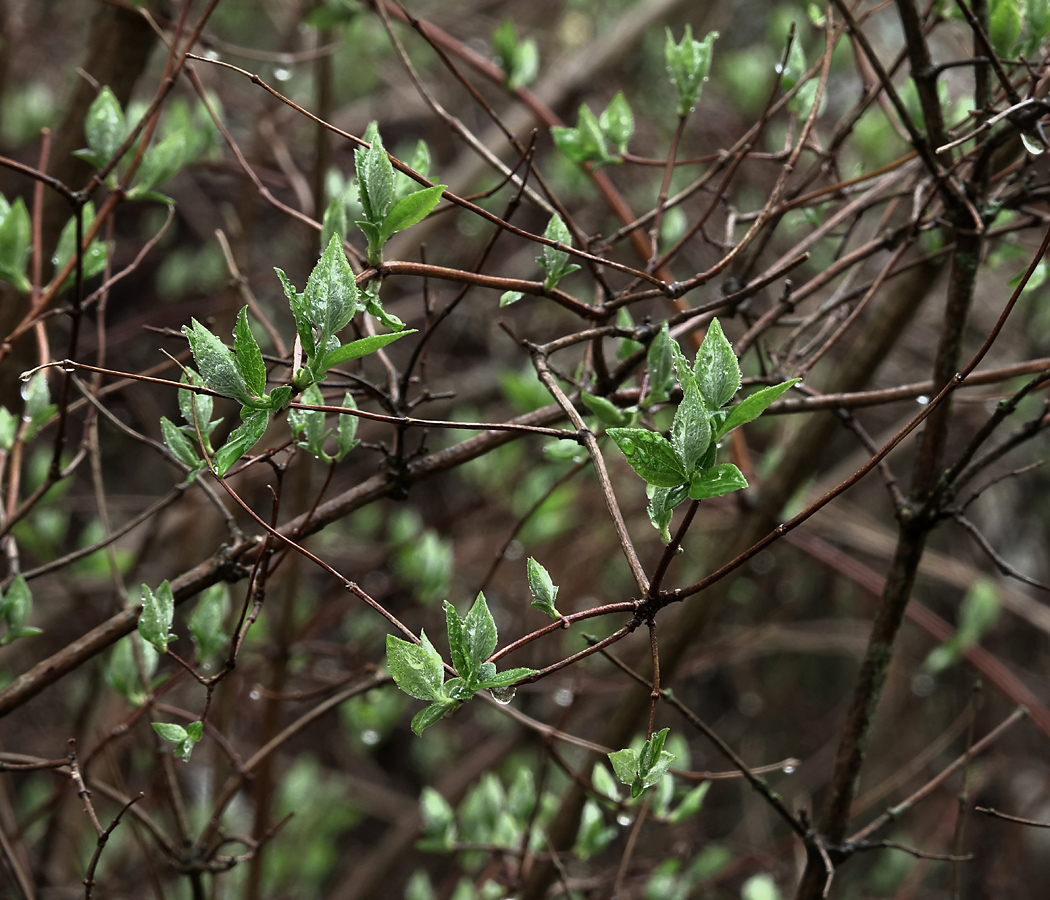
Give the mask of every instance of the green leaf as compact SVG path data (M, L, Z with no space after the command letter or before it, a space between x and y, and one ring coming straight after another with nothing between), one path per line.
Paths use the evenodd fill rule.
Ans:
M620 162L608 152L605 135L599 122L585 102L579 108L577 125L573 128L562 126L553 126L551 130L552 138L561 151L573 161L579 163L590 162L596 167Z
M197 656L201 663L208 669L210 661L224 649L227 640L223 627L230 606L229 591L224 583L216 583L203 591L188 621L188 626L197 650Z
M692 479L689 485L689 498L697 500L707 499L724 495L731 492L747 488L748 483L741 472L735 465L727 463L713 466L702 471Z
M692 478L705 455L711 442L712 431L708 418L707 410L697 388L689 384L684 390L683 400L679 405L674 417L671 430L671 443L688 480Z
M978 578L967 591L960 608L958 632L962 640L968 645L978 642L996 623L1001 607L998 588L994 582L986 578Z
M370 223L364 220L356 220L355 223L362 231L365 235L368 242L367 253L367 260L370 265L375 266L381 265L383 260L382 253L383 242L381 225Z
M451 657L453 666L463 680L471 680L470 661L467 651L464 623L454 606L446 599L443 604L446 617L446 625Z
M251 330L247 317L247 306L243 306L238 314L234 334L234 351L237 364L250 393L258 399L265 396L266 369L259 346Z
M642 405L648 407L654 404L667 402L675 380L675 362L668 324L666 320L647 348L647 358L649 381L648 393Z
M672 444L661 435L644 429L632 428L610 428L607 433L617 445L631 466L647 483L660 487L675 487L689 480Z
M152 727L161 738L172 743L180 743L188 739L188 733L186 729L179 725L171 723L152 723Z
M637 753L628 747L608 754L615 773L620 782L631 786L638 776L639 766L639 761Z
M520 40L513 22L506 17L501 24L492 33L492 43L499 57L501 67L506 75L505 87L511 92L534 81L538 73L539 57L536 43L533 39Z
M170 630L174 613L174 600L169 581L165 579L154 593L146 584L142 585L143 596L142 601L143 609L139 617L137 626L139 634L161 654L165 653L169 642L178 638Z
M144 154L141 164L135 174L134 183L128 193L128 198L134 200L153 196L153 189L172 178L184 165L187 155L187 142L185 133L181 130L172 133L158 143L149 147Z
M781 895L772 876L767 873L760 873L750 877L742 884L740 895L742 900L781 900Z
M800 40L796 39L792 43L786 64L783 69L780 81L783 91L789 91L796 86L805 73L807 68L804 52Z
M710 32L702 42L693 39L690 25L686 25L682 40L679 44L675 44L671 31L667 28L665 46L665 58L670 79L677 89L678 96L677 113L680 118L688 116L694 109L698 101L703 84L707 79L711 63L714 41L718 36L718 32Z
M989 13L988 36L997 55L1001 57L1009 57L1016 47L1020 38L1022 21L1016 0L993 0Z
M417 329L409 329L392 333L375 335L353 341L326 353L321 363L321 373L326 372L329 368L372 353L405 336L416 333Z
M248 407L242 407L241 413L242 423L229 436L225 444L217 450L213 457L213 470L217 476L223 477L236 462L253 448L262 438L268 425L269 415L267 410L252 409Z
M60 234L52 260L56 273L61 270L76 252L76 224L75 216L67 221ZM83 254L82 261L82 276L85 280L100 274L105 268L107 256L107 246L103 241L93 240ZM82 229L85 234L93 223L95 215L93 202L87 201L82 210ZM61 288L66 289L75 282L75 271L71 271Z
M684 355L676 341L670 339L670 345L675 369L676 377L683 391L690 385L699 390L694 372L693 367Z
M441 196L447 186L443 185L437 185L408 194L396 202L383 220L380 233L381 243L385 244L390 236L419 222L429 214L440 201Z
M383 307L379 297L379 281L373 280L368 285L365 292L365 305L369 314L377 318L383 326L395 332L400 332L405 328L405 324L396 316L387 312Z
M462 624L463 649L467 664L467 672L460 670L460 675L469 680L475 680L482 666L495 649L498 641L498 635L494 620L489 610L483 593L479 592L474 604Z
M601 808L594 800L588 799L584 805L576 841L573 847L573 854L581 860L585 860L603 850L617 837L618 831L615 827L606 825Z
M9 411L6 407L0 406L0 450L10 450L13 446L19 424L16 416Z
M32 594L23 575L19 573L13 579L6 594L0 597L0 617L6 622L7 630L0 642L0 646L6 645L19 638L31 636L42 633L42 629L34 627L27 627L26 623L32 611Z
M31 224L28 212L23 199L19 196L14 203L9 205L3 200L3 216L0 222L0 279L7 281L23 294L32 291L32 286L25 273L30 245Z
M583 404L604 424L608 426L624 426L630 422L632 416L605 398L582 391L580 398Z
M126 129L124 115L119 103L109 87L104 86L90 106L85 121L85 133L90 149L106 163L110 161L124 140Z
M561 278L579 269L578 265L568 263L569 256L568 252L557 249L546 244L543 248L542 256L537 258L546 275L544 286L548 291L553 288ZM556 213L550 219L543 236L548 239L566 245L571 245L571 234L561 217Z
M426 636L425 632L421 632L421 643L417 645L388 634L386 641L387 658L391 673L399 688L416 699L431 701L443 699L441 689L444 674L441 657Z
M152 645L142 640L137 633L133 633L117 642L105 668L104 675L107 684L135 707L141 706L148 696L149 685L143 686L136 661L136 649L134 645L137 641L143 665L143 674L148 683L156 669L159 657Z
M428 838L446 838L454 830L455 822L455 815L452 807L439 792L429 786L424 786L420 793L420 814L422 822L422 834Z
M358 291L353 274L337 236L333 235L322 256L310 275L304 294L306 317L319 333L317 344L319 349L326 350L330 338L344 328L358 309Z
M606 147L605 136L598 120L585 102L579 107L577 128L584 146L596 148L599 160L603 160L609 157Z
M297 333L303 350L310 359L316 355L316 345L307 309L304 295L297 292L295 288L282 270L275 267L274 271L277 275L281 284L296 322Z
M370 147L355 149L355 166L360 187L360 198L367 222L379 228L393 204L394 196L394 171L393 166L384 148L376 123L371 122L363 137L370 143Z
M341 243L345 240L348 227L346 204L345 199L341 194L332 198L323 216L320 245L322 249L326 248L334 237Z
M198 436L198 430L208 454L212 455L210 436L217 426L222 422L222 418L211 420L214 405L212 395L180 388L178 396L180 410L186 425L179 429L189 436L195 447ZM197 372L186 366L180 379L182 383L203 386L203 380Z
M426 141L419 139L408 167L424 178L429 174L431 163L431 156ZM395 197L400 198L419 190L419 182L398 169L395 173Z
M634 131L635 125L632 111L621 90L611 100L599 119L599 126L604 136L620 155L625 154L627 145Z
M220 394L236 399L244 405L252 405L253 399L233 353L211 332L195 319L191 319L191 325L182 328L189 342L196 366L207 387Z
M330 431L325 430L325 414L319 410L296 409L288 410L288 422L294 436L304 435L303 440L297 442L297 446L306 450L327 463L329 458L323 449L323 444ZM324 399L320 389L316 384L312 384L301 394L301 402L306 405L317 406L324 405Z
M687 793L676 809L671 812L668 819L671 824L677 824L697 814L701 807L712 782L708 781L698 785Z
M203 723L198 721L185 728L176 724L168 723L151 723L153 728L161 738L176 745L173 751L174 756L188 762L194 746L200 739L203 733Z
M355 438L358 422L358 417L353 415L342 414L338 415L338 423L335 438L337 449L335 459L338 463L353 449L361 442ZM343 408L357 410L353 396L350 392L346 392L342 404Z
M666 773L675 756L662 749L670 728L665 728L655 733L644 743L639 754L629 748L611 753L609 757L617 776L621 782L631 787L632 798L637 798L646 789L656 784Z
M534 598L531 605L545 613L552 619L559 619L560 615L555 606L559 586L554 585L548 570L530 556L527 561L527 574L530 590Z
M499 304L501 308L511 305L517 302L523 298L524 294L519 291L506 291L501 295Z
M478 689L488 689L506 687L515 684L536 673L538 670L523 667L519 667L504 671L482 679L478 685Z
M688 495L688 484L683 484L672 487L658 487L651 485L647 485L647 493L649 500L647 511L652 524L660 533L661 539L664 544L669 544L671 540L669 529L674 510Z
M278 413L284 410L288 405L292 397L293 389L291 385L281 385L274 388L266 397L268 399L267 408L270 412Z
M716 318L712 320L697 355L694 371L696 381L704 402L709 409L719 409L729 402L740 387L741 375L738 361Z
M794 378L776 385L761 389L729 409L729 415L717 432L716 439L737 427L755 419L782 394L794 385L800 382L800 378Z
M514 54L519 41L518 33L514 23L509 17L505 17L500 24L491 33L491 39L493 47L498 55L501 67L508 77L512 71Z
M195 446L191 439L168 419L162 416L160 422L163 439L165 444L179 462L192 469L197 469L204 465L203 461L198 457Z
M411 729L417 736L421 736L424 730L438 721L460 705L458 701L447 698L442 698L435 701L415 715L411 722Z

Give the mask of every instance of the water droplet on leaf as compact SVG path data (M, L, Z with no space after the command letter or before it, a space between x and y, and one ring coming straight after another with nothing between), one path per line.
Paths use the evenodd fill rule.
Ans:
M494 687L490 689L490 693L493 699L498 703L502 705L508 705L513 699L516 693L516 688L512 686L506 687Z

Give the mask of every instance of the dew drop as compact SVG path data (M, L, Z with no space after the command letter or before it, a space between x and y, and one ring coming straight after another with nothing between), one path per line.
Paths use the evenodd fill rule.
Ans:
M1021 134L1021 140L1029 154L1036 156L1043 154L1046 149L1046 145L1035 137L1031 136L1023 132Z
M624 827L629 826L633 820L631 816L625 813L621 813L617 816L616 820L618 824Z
M283 82L289 80L292 76L292 71L284 67L274 68L273 75L275 80Z
M494 687L490 689L490 694L496 702L502 705L508 705L513 699L516 693L516 689L513 685L506 687Z
M796 770L796 766L792 764L787 764L783 766L783 772L788 775L793 774Z
M372 729L365 729L360 733L360 738L363 743L368 746L373 746L379 743L381 736L378 732Z
M919 395L916 399L916 401L919 405L924 406L928 404L930 399L927 395Z
M251 700L258 700L260 697L260 692L256 689L251 689L249 696Z
M218 52L212 49L210 49L205 51L202 55L207 59L213 61L219 60L220 56Z

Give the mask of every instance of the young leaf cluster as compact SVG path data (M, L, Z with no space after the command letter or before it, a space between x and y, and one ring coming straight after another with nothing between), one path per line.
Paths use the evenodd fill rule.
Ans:
M640 752L627 748L608 754L615 773L620 782L630 787L633 799L639 797L645 789L653 786L666 774L669 766L677 757L663 749L670 728L663 728L644 743Z
M148 146L134 175L126 195L129 200L153 200L167 204L172 203L171 199L155 190L206 151L213 140L214 132L210 117L202 104L192 114L185 103L173 103L168 108L157 139ZM99 170L110 163L130 131L125 113L111 89L104 85L89 108L85 123L85 134L89 147L74 154ZM106 181L110 187L116 186L118 175L115 169Z
M162 435L165 444L179 462L190 468L190 481L207 465L198 455L196 447L201 446L208 457L214 456L210 438L213 431L222 422L221 418L212 420L213 398L209 395L180 388L178 395L179 405L184 424L177 426L165 417L160 420ZM186 367L181 378L183 383L202 387L204 383L200 375L193 369Z
M729 431L758 417L773 401L800 379L794 379L760 390L733 407L725 407L738 390L742 379L738 361L717 320L713 319L693 365L688 362L677 343L662 328L651 344L647 355L650 368L650 390L644 402L646 406L670 396L672 370L683 394L672 423L670 437L642 428L609 428L608 433L636 472L647 482L650 518L665 543L670 542L669 526L674 508L688 497L696 500L714 498L749 486L736 465L715 463L719 439Z
M300 438L297 442L297 446L308 451L316 458L328 464L339 462L360 442L355 438L358 420L354 415L339 415L336 429L325 429L326 414L319 410L291 409L288 414L288 420L293 435ZM319 387L314 383L303 392L301 399L303 403L315 406L325 405L325 401ZM346 392L341 406L351 410L357 408L351 393ZM334 437L336 448L334 456L327 453L324 448L325 442L330 436Z
M707 80L712 58L714 41L719 37L717 32L709 32L702 42L695 40L692 35L691 26L687 24L681 42L676 44L670 29L666 29L665 58L670 79L677 89L678 94L677 113L680 118L685 118L694 110L699 99L703 84Z
M622 158L635 127L633 113L622 92L617 92L600 116L596 117L585 103L580 105L576 127L556 126L551 127L552 138L559 149L576 164L591 163L594 168L622 163Z
M152 723L152 727L161 738L176 745L173 751L176 758L181 758L184 762L188 762L194 746L203 737L203 721L196 721L185 727L171 723Z
M377 125L373 121L363 137L371 146L355 150L355 165L359 188L359 196L364 218L356 223L368 240L367 258L370 265L377 266L382 264L382 248L392 235L419 222L429 214L439 202L446 185L437 185L398 195L394 169L380 137Z
M417 735L470 698L479 690L507 688L536 671L528 668L515 668L500 673L488 659L494 651L498 642L497 630L483 593L479 594L467 616L461 617L453 605L445 602L446 624L452 661L458 676L444 682L444 667L439 654L423 631L419 645L388 634L386 644L388 661L393 678L399 687L411 696L431 703L413 718L411 728Z
M536 41L530 38L523 40L519 39L516 27L511 19L507 18L492 32L492 43L499 59L500 65L506 76L505 87L510 91L514 91L535 81L539 67L539 55Z
M272 415L286 408L295 391L306 391L324 378L330 368L373 352L415 331L407 330L365 337L343 345L336 334L346 326L361 306L359 291L338 237L335 233L309 277L305 291L300 294L281 269L275 269L296 322L296 354L299 364L290 383L266 392L266 369L260 347L252 332L245 307L238 313L232 349L194 318L184 330L202 381L209 389L240 402L242 423L213 455L213 470L220 476L261 440ZM300 445L327 461L332 460L321 448L328 433L323 429L323 413L296 413L288 418L294 435L306 434ZM202 465L193 446L180 438L178 428L162 419L165 442L181 462L196 469ZM339 460L355 445L355 425L341 415L336 437ZM205 438L212 428L205 428L211 409L209 399L206 412L202 408L193 419L193 406L183 403L183 414L191 428L184 429L195 435L198 424ZM320 390L314 391L307 402L321 405ZM353 400L344 399L343 407L353 409Z

